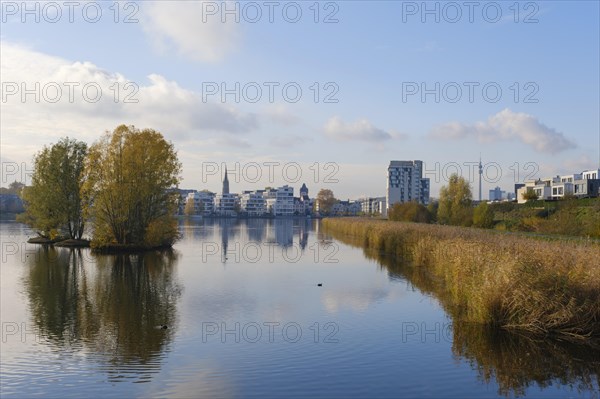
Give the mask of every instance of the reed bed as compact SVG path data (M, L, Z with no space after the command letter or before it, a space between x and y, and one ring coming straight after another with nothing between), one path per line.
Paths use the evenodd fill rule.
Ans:
M414 268L418 268L436 283L437 295L456 320L493 326L506 329L526 331L536 335L553 335L572 341L597 342L600 337L600 242L590 240L571 241L556 239L543 239L516 234L509 234L478 229L355 218L324 219L325 230L335 235L348 235L358 239L365 248L392 255Z

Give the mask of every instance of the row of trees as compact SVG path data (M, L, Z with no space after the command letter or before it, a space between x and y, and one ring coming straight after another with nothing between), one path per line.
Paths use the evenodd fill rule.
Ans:
M395 204L389 211L388 218L391 220L425 223L437 222L441 224L464 226L473 226L484 228L491 228L494 224L494 217L493 210L484 202L480 203L477 207L473 208L472 199L472 192L469 183L463 178L454 173L450 178L448 185L441 188L439 202L432 203L426 207L415 202Z
M89 148L86 143L66 138L43 149L34 158L34 169L31 186L24 188L22 193L26 209L20 220L35 228L41 236L53 239L61 236L81 240L86 230L86 223L91 223L92 247L129 246L154 247L172 245L178 236L175 214L177 203L171 188L179 184L181 168L174 146L163 138L162 134L152 129L139 130L132 126L120 125L112 133L108 132Z

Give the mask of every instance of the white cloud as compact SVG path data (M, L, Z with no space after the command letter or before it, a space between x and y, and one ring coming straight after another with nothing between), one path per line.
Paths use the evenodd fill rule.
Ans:
M370 141L368 142L388 140L394 137L390 133L382 129L375 127L371 122L366 119L360 119L352 123L346 123L339 116L334 116L327 121L323 129L326 136L340 141L353 140Z
M204 62L217 62L223 59L228 54L235 50L239 41L239 25L230 14L222 23L220 12L215 15L207 11L208 7L216 7L220 9L226 7L230 9L235 5L230 2L184 1L156 1L156 2L142 2L143 26L145 31L159 50L163 52L174 46L179 54L192 60Z
M43 145L65 135L88 141L95 140L102 131L113 128L122 123L133 124L140 127L151 127L163 132L168 139L203 139L214 136L232 136L258 128L258 116L251 113L243 113L224 104L203 102L199 94L181 87L178 83L156 74L149 75L146 82L135 82L130 86L127 78L121 74L106 71L89 62L72 62L2 41L0 45L2 56L0 68L2 76L2 118L1 122L3 153L22 152L28 158ZM94 103L85 100L83 89L87 83L100 88L101 94L98 101ZM22 83L28 89L36 88L36 82L40 88L38 102L32 94L22 99ZM18 92L12 96L7 93L8 84L12 91L16 87ZM90 98L96 96L96 90L88 90ZM138 102L125 102L127 95ZM71 96L68 83L75 85ZM61 95L57 97L55 87L59 87ZM119 95L115 103L115 94L118 90Z
M447 123L432 129L429 136L436 139L457 139L469 137L475 137L481 142L492 142L500 140L518 140L540 152L554 154L577 146L560 132L543 124L534 116L524 113L515 113L508 109L504 110L492 116L485 122L480 121L473 124L454 122Z
M404 295L402 291L396 287L391 287L384 285L366 287L361 285L348 287L344 289L330 289L321 296L321 302L326 311L330 314L334 314L346 309L350 309L356 312L363 312L376 303L391 301L395 300Z

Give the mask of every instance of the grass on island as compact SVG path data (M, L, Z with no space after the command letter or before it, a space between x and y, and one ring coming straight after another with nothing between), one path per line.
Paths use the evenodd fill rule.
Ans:
M365 248L393 255L413 268L422 269L435 283L436 295L455 320L482 324L509 329L525 331L538 335L552 335L573 341L596 341L600 336L600 242L588 240L570 241L555 239L543 239L479 229L355 218L323 220L326 230L335 235L346 234L358 239Z

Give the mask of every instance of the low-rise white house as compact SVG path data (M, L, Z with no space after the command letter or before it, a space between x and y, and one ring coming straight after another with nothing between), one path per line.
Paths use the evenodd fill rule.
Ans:
M579 174L573 174L535 180L526 181L524 186L517 190L517 199L518 203L524 203L528 201L523 198L524 194L531 190L535 193L538 199L545 200L560 199L567 195L573 195L580 198L587 197L598 197L600 194L600 168L599 170L585 171Z
M379 214L385 217L387 214L386 197L366 197L357 200L361 207L361 210L364 214L371 215Z
M333 205L331 213L338 216L355 216L359 214L362 210L362 204L358 201L353 201L347 200L349 201L340 201Z
M600 179L600 169L596 169L594 170L586 171L582 172L582 179L594 180L595 179Z

